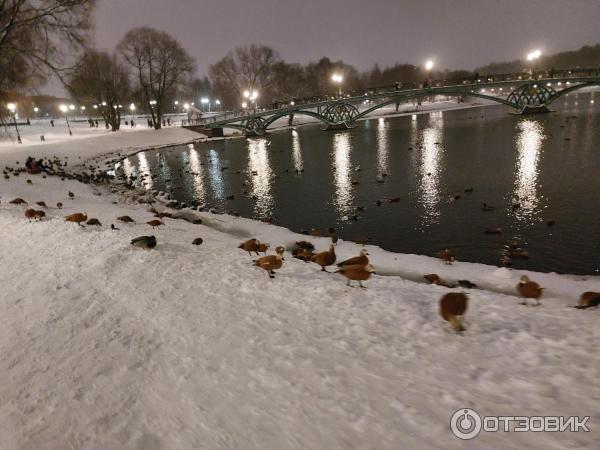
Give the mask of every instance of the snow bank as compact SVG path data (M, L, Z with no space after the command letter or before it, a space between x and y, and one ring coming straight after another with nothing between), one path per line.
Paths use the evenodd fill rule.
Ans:
M475 448L597 448L600 441L599 389L598 311L570 308L583 290L600 290L599 279L528 273L546 288L541 307L522 307L513 287L522 272L460 262L447 266L432 258L391 253L367 245L377 275L365 283L367 289L346 287L344 278L295 259L287 252L282 270L271 281L237 245L249 237L290 248L295 240L310 239L319 249L327 247L329 239L303 236L276 226L236 217L184 210L177 213L202 217L203 225L165 218L165 226L154 230L144 223L153 218L133 191L121 196L109 186L92 186L73 181L22 174L0 182L0 368L3 383L0 387L0 440L5 448L140 448L147 449L222 448L266 449L465 448L465 443L450 435L449 418L458 408L471 407L483 415L590 415L591 433L483 433L466 445ZM69 156L72 161L106 157L105 152L123 153L191 138L187 131L175 128L91 138L54 147L47 154ZM484 288L468 290L470 300L466 318L466 332L458 336L438 315L438 300L449 289L417 282L426 273L436 273L450 281L466 278ZM46 221L28 223L23 207L7 204L13 197L48 203ZM63 215L82 211L102 221L103 227L81 227L64 221ZM1 166L24 160L31 148L13 148L0 151ZM130 238L147 234L156 235L159 246L148 251L130 247ZM340 240L336 249L340 259L356 254L360 246ZM115 219L125 214L137 221L126 225ZM197 237L204 238L201 247L190 244ZM53 206L62 201L62 211Z

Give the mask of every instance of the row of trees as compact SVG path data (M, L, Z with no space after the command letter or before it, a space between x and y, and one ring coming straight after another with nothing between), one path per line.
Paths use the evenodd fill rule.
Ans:
M122 110L119 106L130 100L142 104L149 113L155 129L160 129L165 108L180 91L191 84L191 78L196 68L194 60L179 43L166 33L147 27L142 27L128 31L113 54L87 49L66 82L67 88L72 97L82 103L102 105L97 109L114 132L119 129Z

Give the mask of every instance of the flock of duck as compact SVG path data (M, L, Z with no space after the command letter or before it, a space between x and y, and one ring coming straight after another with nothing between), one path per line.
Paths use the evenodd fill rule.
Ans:
M375 271L369 260L367 250L362 248L358 256L336 263L335 245L338 239L334 234L335 230L330 230L332 243L327 250L316 252L313 243L306 241L298 241L292 252L293 257L308 263L314 263L321 267L321 271L329 272L326 268L336 264L334 273L339 273L347 279L347 285L351 286L351 281L356 281L361 288L365 288L362 282L370 279ZM252 261L253 265L265 271L271 280L276 277L275 271L282 268L286 249L282 246L277 246L273 255L267 254L271 244L259 242L255 237L239 244L239 248L251 255L255 253L259 258ZM464 292L449 292L442 296L439 302L440 314L458 332L464 331L462 319L467 309L468 297ZM538 306L544 289L526 276L522 276L516 288L517 292L524 300L522 304L527 305L531 299ZM164 226L163 218L183 219L196 224L203 222L199 219L192 219L165 211L160 212L152 206L147 210L157 217L145 223L153 228ZM87 212L78 212L63 217L66 222L76 223L80 226L103 226L97 218L88 218ZM34 204L41 209L27 207L23 213L29 221L42 221L46 216L47 203L39 201ZM600 292L585 292L580 297L577 308L583 309L598 306L600 302ZM142 235L131 240L131 246L147 249L155 248L158 240L152 235ZM46 173L87 183L98 181L92 170L92 175L68 175L62 170L52 170ZM458 287L443 280L436 274L428 274L423 276L429 283L451 288ZM444 249L437 255L446 264L452 264L455 260L454 254L448 249ZM6 180L10 179L10 175L16 176L27 170L23 168L15 169L5 167L4 174ZM126 215L117 217L118 222L126 224L137 223L134 219ZM475 284L467 280L458 280L458 286L465 288L476 288ZM15 198L8 203L19 206L29 206L28 202L21 198ZM57 157L49 167L60 169L62 165ZM200 246L203 242L202 238L195 238L191 244ZM75 193L68 191L67 195L70 201L75 200ZM509 247L516 251L518 243L510 242ZM57 209L63 209L62 201L56 204ZM119 230L112 223L110 229ZM28 179L26 184L32 184L32 180ZM309 233L316 236L320 234L316 232ZM151 204L154 200L145 201Z

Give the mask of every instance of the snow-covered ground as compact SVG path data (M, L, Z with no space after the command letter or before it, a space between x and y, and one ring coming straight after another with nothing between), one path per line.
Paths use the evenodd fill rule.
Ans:
M600 291L600 278L527 273L546 288L540 307L521 306L514 287L523 272L462 262L449 265L425 256L395 254L367 246L376 272L365 289L346 287L342 275L320 272L319 266L295 260L288 251L275 279L270 280L237 245L251 237L290 249L295 241L308 238L282 228L241 218L186 210L174 212L203 219L201 226L179 219L163 219L166 225L153 231L145 222L154 218L135 192L113 192L113 186L95 186L53 177L23 174L0 180L0 332L0 442L3 448L38 449L138 448L143 449L224 448L264 449L465 448L600 448L600 365L598 308L583 310L571 308L584 290ZM23 165L26 155L69 157L69 166L102 160L144 148L188 141L199 136L179 127L157 131L128 132L40 146L18 146L0 148L0 167ZM483 415L589 415L590 433L482 433L473 441L462 441L450 434L449 419L456 409L471 407ZM483 289L461 290L470 294L465 333L457 336L438 314L438 300L449 289L421 283L421 276L432 272L449 281L468 279ZM47 220L31 224L24 216L25 207L7 204L16 197L48 203ZM101 220L103 227L80 227L62 218L77 211ZM155 234L159 246L148 251L130 247L131 237ZM359 253L360 245L340 241L336 249L339 260ZM328 238L309 238L321 250L328 246ZM115 219L125 214L135 218L136 224L122 224ZM204 238L201 247L190 244L197 237Z

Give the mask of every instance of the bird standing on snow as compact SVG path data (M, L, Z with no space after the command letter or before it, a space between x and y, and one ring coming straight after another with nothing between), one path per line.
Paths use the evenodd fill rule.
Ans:
M517 289L520 295L525 298L523 305L528 305L528 299L533 299L536 301L535 306L541 305L539 299L541 297L543 290L538 283L532 281L524 274L520 279Z
M264 256L254 261L254 265L255 265L268 272L269 278L274 278L275 273L274 270L281 268L283 263L283 257L285 250L285 248L279 245L276 249L276 254L272 255Z
M131 245L142 248L149 249L156 247L157 243L155 236L140 236L131 240Z
M132 223L136 221L129 216L126 215L124 216L117 217L117 221L118 220L125 223Z
M446 264L452 264L455 260L455 258L452 252L448 249L444 249L438 253L438 258L443 260Z
M163 222L157 219L153 219L155 220L148 221L147 224L151 226L153 228L158 227L165 224Z
M76 223L80 226L82 226L81 223L86 221L87 219L87 213L75 213L65 217L65 221L73 222Z
M590 291L584 292L580 297L579 304L574 308L583 309L600 305L600 292L595 292Z
M322 267L322 271L326 271L325 267L335 264L336 258L335 249L333 245L330 245L329 250L316 254L312 257L312 261L318 264Z
M73 200L75 195L74 194L73 192L69 191L68 190L68 195L71 200Z
M244 250L248 252L251 257L251 252L255 252L258 256L259 255L258 250L260 243L257 239L253 238L242 243L237 247Z
M340 273L347 278L347 286L351 286L350 281L358 281L360 288L366 288L362 285L362 281L365 281L369 279L373 273L375 273L373 266L369 264L363 265L357 264L359 265L345 265L339 268L335 273Z
M336 265L339 267L353 265L360 265L365 266L370 263L368 258L369 252L365 249L361 249L359 256L353 257L341 262Z
M456 332L460 332L464 331L464 328L459 317L463 316L467 308L468 297L463 293L452 292L444 295L440 301L440 313L443 318L450 323Z

